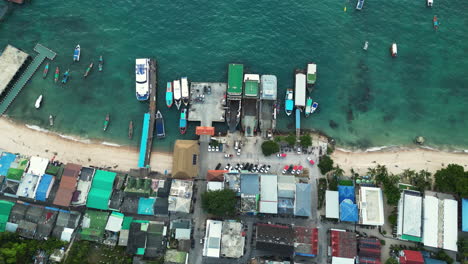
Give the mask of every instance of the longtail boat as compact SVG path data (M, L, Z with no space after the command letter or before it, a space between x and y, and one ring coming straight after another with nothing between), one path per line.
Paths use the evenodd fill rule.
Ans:
M88 67L86 70L85 75L84 73L84 78L86 78L89 74L93 66L93 61Z
M56 67L55 73L54 76L54 81L56 84L59 78L59 76L60 70L59 72L59 67Z
M99 72L102 72L103 68L103 61L102 54L99 59L99 63L98 68L99 68Z
M107 114L105 119L104 124L103 130L106 131L108 127L110 120L110 116L111 115Z
M133 135L133 129L134 131L133 126L133 121L131 121L129 122L128 137L130 139L132 139Z
M63 76L62 83L65 84L68 80L70 73L69 72L69 68L64 74Z
M49 64L48 62L45 66L43 73L43 78L45 79L47 76L49 68Z

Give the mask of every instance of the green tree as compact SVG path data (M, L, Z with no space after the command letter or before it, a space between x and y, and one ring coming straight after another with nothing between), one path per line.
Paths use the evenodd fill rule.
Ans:
M325 156L321 156L319 159L319 163L318 166L320 170L323 175L327 173L333 169L333 160L329 157L331 156L326 155Z
M454 261L451 257L447 255L447 253L443 250L439 250L441 251L438 251L436 255L433 257L436 259L444 261L448 263L448 264L452 264Z
M439 170L435 173L435 182L437 191L455 193L459 196L464 197L468 196L468 172L465 172L463 167L459 165L453 164L449 164L447 167Z
M289 134L288 136L284 137L284 141L291 146L294 146L296 142L296 136L293 134Z
M237 200L236 198L236 194L233 190L227 189L223 189L225 190L209 191L202 194L202 206L204 210L211 214L218 216L233 216L236 212L236 204Z
M430 189L431 184L430 181L431 173L426 170L422 170L417 173L414 176L411 180L411 184L415 186L418 191L423 192L427 189Z
M312 144L312 139L310 135L308 134L301 136L300 139L300 143L302 147L307 148L311 146Z
M388 258L385 262L385 264L397 264L399 263L395 258L392 257Z
M274 139L275 142L279 143L283 140L281 136L275 136Z
M271 141L264 141L262 144L261 149L262 147L262 152L265 156L269 156L275 153L279 152L279 147L278 143L275 142L270 140Z
M391 226L394 227L396 226L397 222L397 215L394 211L392 214L388 216L388 220Z
M334 175L339 178L340 177L344 175L344 170L340 167L337 165L338 166L334 167Z

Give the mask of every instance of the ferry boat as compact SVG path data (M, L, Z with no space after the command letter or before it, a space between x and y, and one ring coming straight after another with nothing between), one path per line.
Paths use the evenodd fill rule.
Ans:
M90 64L86 70L84 76L85 79L89 74L93 66L93 62L91 63Z
M169 109L173 104L173 93L172 84L171 82L167 82L166 95L166 104Z
M259 112L259 126L261 133L262 137L268 138L269 132L276 130L276 124L277 110L276 106L277 100L277 77L274 75L262 75L260 81L260 89Z
M427 5L428 7L432 7L433 5L433 0L427 0Z
M435 30L437 30L439 26L439 23L436 15L435 17L434 15L433 20L433 25Z
M244 74L244 88L243 99L242 118L241 122L245 137L250 137L254 136L257 131L258 121L258 106L259 92L260 76L257 74Z
M74 61L78 62L80 59L80 45L78 44L75 49L74 51L73 60Z
M364 0L358 0L356 7L357 10L361 10L362 9L364 4Z
M59 67L56 67L55 73L54 76L54 81L56 84L59 78L59 76L60 70L59 72Z
M309 92L311 92L314 85L316 81L316 72L317 68L316 64L312 63L309 63L307 67L307 87Z
M181 134L185 134L187 129L187 109L185 108L183 108L180 115L179 128Z
M63 84L67 83L68 80L70 75L69 70L69 69L64 73L62 81Z
M397 44L395 43L394 42L391 46L390 50L391 54L392 57L396 57L397 55Z
M288 89L286 90L285 105L285 111L288 117L289 116L290 116L293 110L294 105L293 96L293 91L292 89Z
M131 139L132 139L133 135L133 129L134 131L133 125L133 121L131 121L129 122L128 133L128 138Z
M242 101L243 75L243 64L228 64L228 80L226 104L226 113L225 115L227 124L230 132L234 132L237 128L240 122L241 113L242 105Z
M187 106L189 102L189 90L187 77L182 77L181 80L181 90L182 100L184 105Z
M49 68L49 64L48 62L45 66L43 73L43 78L45 79L47 76Z
M306 103L305 114L304 112L305 116L306 117L307 117L311 114L312 110L312 107L313 101L311 97L308 97Z
M180 109L181 103L181 98L182 96L181 91L181 87L180 80L174 80L173 83L173 92L175 104L178 110Z
M49 115L49 125L52 126L54 125L54 119L53 115Z
M103 130L106 131L108 127L110 120L110 116L111 115L107 114L105 119L104 124Z
M365 41L363 48L363 50L367 50L368 48L368 41Z
M165 133L164 120L162 115L160 111L158 110L156 114L156 128L157 138L161 139L165 137Z
M142 59L136 59L136 96L137 100L142 101L148 100L150 94L149 79L149 59L145 58L140 58Z
M42 93L37 99L35 103L35 108L38 109L40 108L43 96Z
M296 69L295 72L295 92L294 96L295 104L296 108L302 111L304 110L306 102L306 75L304 70L302 69Z
M99 59L99 65L98 66L99 72L102 72L103 68L103 59L102 54Z
M318 102L314 102L312 105L311 110L311 114L315 112L318 107Z

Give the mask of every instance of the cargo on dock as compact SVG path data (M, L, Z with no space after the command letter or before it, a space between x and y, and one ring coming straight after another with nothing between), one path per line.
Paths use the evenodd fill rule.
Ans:
M243 64L229 64L228 69L228 78L227 93L226 112L225 117L230 131L233 132L236 130L238 125L240 121L242 105L241 102L242 97L243 77Z
M262 75L260 85L260 115L259 119L260 125L260 130L263 137L267 137L269 131L274 131L276 128L276 120L277 110L276 106L277 102L277 79L275 75Z
M246 137L250 137L254 136L257 130L258 122L258 104L259 90L260 76L257 74L244 74L244 89L243 100L242 105L244 106L242 109L242 128L244 131Z

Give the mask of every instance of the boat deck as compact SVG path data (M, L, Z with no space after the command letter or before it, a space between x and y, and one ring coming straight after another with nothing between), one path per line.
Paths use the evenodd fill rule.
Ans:
M38 43L34 48L34 49L38 54L29 65L12 88L6 95L0 103L0 115L4 114L7 109L22 89L28 82L43 62L46 59L54 60L56 53Z
M214 83L196 82L192 82L190 86L190 99L189 106L188 121L200 122L200 126L211 127L213 122L225 122L224 109L225 105L224 98L227 85L226 83Z
M274 129L273 124L273 109L274 101L270 100L261 100L260 105L259 119L260 123L260 129L262 136L262 137L266 137L268 130L273 129Z
M254 136L258 123L258 103L257 99L244 99L243 102L243 113L242 120L243 128L245 132L245 136L250 137Z

